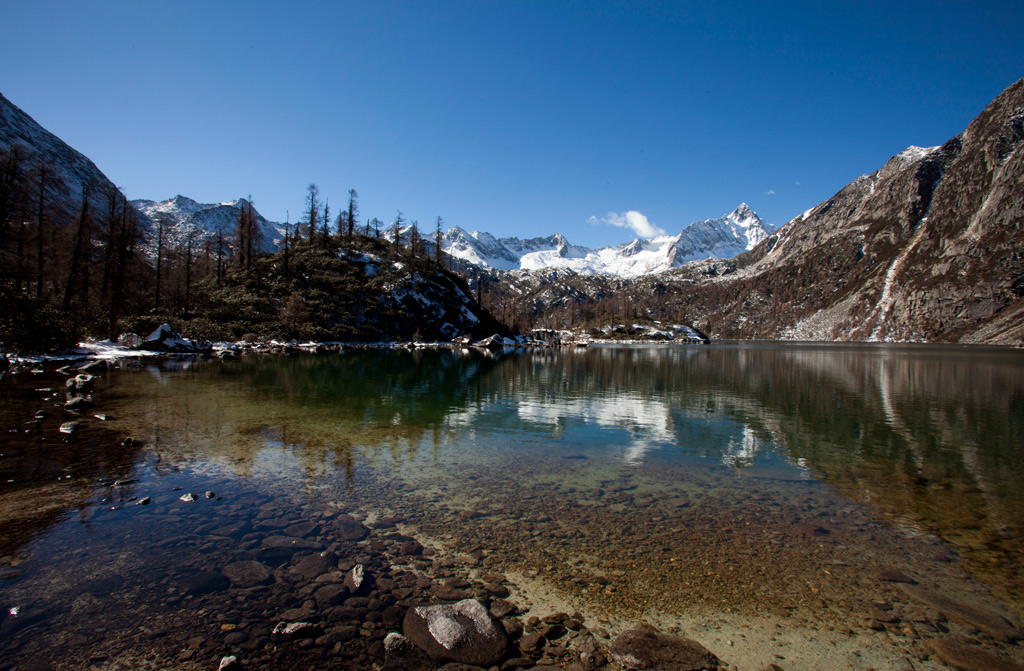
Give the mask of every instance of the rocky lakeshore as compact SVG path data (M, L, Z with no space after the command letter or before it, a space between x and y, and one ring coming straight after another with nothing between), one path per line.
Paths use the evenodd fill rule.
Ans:
M27 374L20 393L5 397L8 438L0 455L3 544L0 566L0 669L263 669L340 667L415 671L489 669L726 669L742 671L821 669L1019 669L1023 658L1016 613L962 573L960 556L933 538L909 535L880 524L861 508L844 503L826 488L763 473L753 493L715 472L679 471L666 487L633 467L615 465L594 472L584 454L559 453L514 479L515 458L478 465L440 459L443 481L432 471L358 458L335 467L347 477L282 480L254 470L242 477L219 468L196 468L173 447L184 439L155 435L115 397L103 362ZM34 541L40 530L72 517L77 523ZM557 480L546 475L555 467L571 476ZM813 512L830 507L840 510L828 519Z

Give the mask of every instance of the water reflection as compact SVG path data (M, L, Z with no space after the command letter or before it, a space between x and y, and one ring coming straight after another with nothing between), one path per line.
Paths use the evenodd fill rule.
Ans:
M391 350L217 362L177 362L109 374L102 391L108 409L121 418L118 428L144 439L148 456L133 467L158 476L164 468L217 469L245 479L272 477L288 463L297 465L306 484L324 482L340 472L352 488L362 464L446 464L513 455L520 465L542 459L589 459L590 465L623 464L655 474L666 465L715 467L746 477L824 481L850 499L870 505L895 527L938 534L966 556L969 569L1014 603L1024 603L1024 498L1020 481L1024 459L1024 357L1016 352L946 348L783 346L744 345L701 347L592 347L585 351L548 350L495 357L476 352ZM54 474L32 465L41 448L15 446L8 436L9 447L22 457L0 461L6 478L40 482ZM135 456L125 452L95 468L122 475ZM49 456L65 469L74 459L58 451ZM11 426L30 414L27 404L18 417L3 416ZM52 516L32 522L40 527L55 523ZM27 535L5 535L21 545ZM85 493L64 509L83 504Z

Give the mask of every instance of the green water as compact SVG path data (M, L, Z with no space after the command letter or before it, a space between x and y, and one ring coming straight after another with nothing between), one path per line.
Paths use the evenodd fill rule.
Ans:
M299 519L328 505L371 519L390 515L475 564L537 576L608 613L682 612L687 609L806 613L809 619L850 621L870 602L895 598L871 573L885 564L941 589L993 597L1011 614L1024 606L1024 354L1012 351L932 347L718 345L705 347L598 347L487 355L480 352L387 350L219 361L156 362L110 370L99 379L93 399L111 421L84 416L84 429L70 438L56 432L63 412L53 404L65 377L54 373L9 375L0 382L0 420L8 430L0 451L0 539L0 595L13 605L36 603L48 622L78 607L76 571L86 580L157 580L173 573L182 558L163 552L181 534L202 549L191 565L224 563L232 551L210 530L226 521L249 525L260 509ZM181 492L213 490L228 507L188 508L177 501ZM100 588L89 606L94 614L127 607ZM39 408L50 408L54 418L27 424ZM142 496L153 497L150 507L133 505ZM141 445L121 447L127 435Z

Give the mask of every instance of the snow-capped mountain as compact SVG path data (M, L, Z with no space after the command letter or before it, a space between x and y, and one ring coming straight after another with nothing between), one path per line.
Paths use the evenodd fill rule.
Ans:
M467 232L455 226L444 235L442 249L452 256L482 267L500 270L539 270L553 268L564 268L583 274L599 274L629 277L658 273L693 261L714 258L731 258L754 247L774 231L772 226L764 222L744 203L730 213L719 218L692 223L676 235L634 240L624 244L596 249L570 244L561 234L523 240L516 238L498 238L486 232Z
M194 234L193 244L200 245L209 240L215 240L220 233L226 241L231 239L242 211L250 203L244 198L216 204L202 204L184 196L178 195L166 201L135 200L131 203L150 220L150 230L159 218L164 217L167 225L165 232L166 240L172 245L184 245L190 234ZM253 214L260 231L260 248L264 251L276 251L280 246L284 236L286 225L268 221L253 208Z

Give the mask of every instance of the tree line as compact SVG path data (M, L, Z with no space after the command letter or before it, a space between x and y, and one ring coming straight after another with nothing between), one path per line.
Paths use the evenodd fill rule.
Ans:
M368 253L392 262L384 274L451 273L451 262L441 250L442 218L437 217L432 251L415 221L408 225L400 210L389 226L376 217L360 221L357 190L350 188L346 204L332 220L330 206L315 183L307 186L304 213L295 225L287 224L274 252L269 252L251 197L243 202L231 229L209 232L176 230L166 214L147 221L115 186L90 182L69 198L59 170L16 145L0 154L0 284L5 298L0 306L0 349L21 351L48 350L70 345L83 336L116 339L127 331L143 335L160 323L169 322L187 335L217 339L245 336L264 337L374 338L376 326L396 337L405 334L404 317L392 313L387 320L369 313L382 308L375 293L384 289L383 278L362 276L342 259L345 251Z

